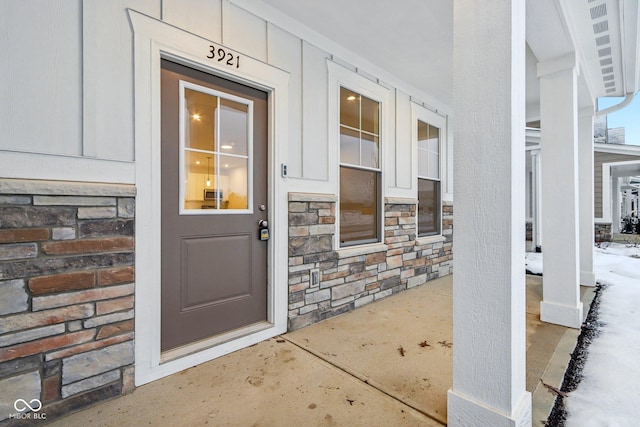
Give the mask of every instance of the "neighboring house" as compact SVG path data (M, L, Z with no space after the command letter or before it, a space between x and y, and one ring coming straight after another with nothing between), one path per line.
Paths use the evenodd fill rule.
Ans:
M525 122L542 122L541 215L557 219L542 224L545 241L543 320L578 328L582 318L577 270L592 283L593 198L592 145L594 107L597 97L631 95L638 91L638 6L636 1L586 0L494 1L489 6L468 0L437 1L157 0L28 2L0 2L0 76L0 340L0 419L10 417L14 399L40 399L50 419L67 410L109 397L274 336L353 309L452 272L455 246L454 309L454 381L449 396L449 424L453 425L530 425L530 396L525 391L524 185Z
M606 129L606 117L600 117L595 121L593 170L594 184L594 231L595 241L610 241L613 233L621 233L621 219L627 216L637 216L638 196L637 177L640 173L640 146L624 145L624 128ZM541 223L544 219L539 214L540 199L539 184L537 180L540 175L540 132L538 127L528 127L527 132L526 165L526 237L528 250L534 250L542 246ZM616 136L616 144L610 141L612 134ZM540 126L531 122L530 126Z

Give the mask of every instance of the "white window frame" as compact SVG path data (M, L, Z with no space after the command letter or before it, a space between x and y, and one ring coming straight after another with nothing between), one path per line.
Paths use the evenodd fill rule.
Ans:
M179 215L214 215L237 214L253 214L253 172L253 101L203 86L181 80L179 84L180 92L179 104L180 116L180 167L179 206ZM184 208L185 198L185 189L182 183L186 182L185 169L185 151L199 152L215 155L217 159L214 170L220 171L220 155L247 159L247 198L248 204L247 209L188 209ZM189 89L210 95L218 98L218 100L224 99L236 102L247 106L248 110L247 139L247 156L223 154L220 149L220 108L216 108L216 145L213 152L203 150L186 148L186 144L185 89Z
M443 228L442 207L446 192L447 163L446 158L448 140L447 125L447 119L444 117L412 101L411 106L411 135L413 159L413 164L415 188L416 208L416 239L419 244L431 243L445 240L443 233ZM429 177L420 177L418 167L418 121L421 121L439 129L439 172L440 192L439 215L440 225L438 234L423 236L418 236L418 179L424 178L433 180L435 178Z
M391 111L392 103L392 90L372 80L327 59L328 75L328 84L329 92L328 96L329 114L328 118L329 134L329 158L333 159L335 167L330 167L330 178L338 198L336 209L336 230L334 238L334 248L343 251L353 250L353 248L363 248L379 246L384 244L384 202L386 189L385 154L386 145L393 142L393 124ZM354 167L369 170L379 172L379 198L377 206L379 212L378 227L379 242L358 244L342 247L340 245L340 169L341 165L340 158L340 87L348 89L375 101L380 103L379 142L378 152L379 160L379 168ZM350 168L354 165L346 165Z

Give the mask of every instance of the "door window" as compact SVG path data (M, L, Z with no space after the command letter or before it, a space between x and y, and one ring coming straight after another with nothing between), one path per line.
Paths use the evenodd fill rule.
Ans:
M180 105L181 180L180 214L207 214L251 212L252 208L250 199L252 178L252 146L253 102L249 100L180 80Z

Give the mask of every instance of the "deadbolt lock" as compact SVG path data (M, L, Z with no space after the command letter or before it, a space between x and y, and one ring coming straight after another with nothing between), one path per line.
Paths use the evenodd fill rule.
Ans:
M258 224L259 228L259 239L262 241L266 241L270 238L268 226L268 221L263 219L259 220Z

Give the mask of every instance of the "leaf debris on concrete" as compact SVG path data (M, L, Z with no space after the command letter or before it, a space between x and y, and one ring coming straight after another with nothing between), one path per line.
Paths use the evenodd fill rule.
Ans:
M446 340L442 341L439 341L438 344L439 344L443 347L447 348L451 348L453 344L454 343L450 343Z
M405 355L405 351L403 347L404 346L400 346L398 349L399 352L402 357L406 356Z
M421 342L420 341L419 346L424 348L425 347L429 347L430 345L426 340Z
M553 386L545 383L541 381L544 387L551 393L557 396L560 396L564 398L568 396L568 394Z

